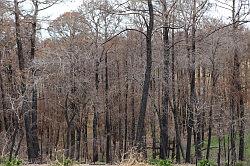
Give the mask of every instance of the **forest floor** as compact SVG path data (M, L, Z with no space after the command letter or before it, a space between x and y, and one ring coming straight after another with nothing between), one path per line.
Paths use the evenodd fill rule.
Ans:
M246 148L245 155L246 153L245 159L246 157L246 162L244 163L249 164L250 162L250 129L247 129L247 133L245 137L246 140L245 144L246 142ZM100 164L95 165L93 164L80 164L76 166L118 166L120 165L108 165L102 164L104 165ZM217 147L218 145L218 141L216 137L213 137L212 139L211 146ZM51 166L56 165L58 166L58 164L56 164L50 163L52 164L39 164L41 165L30 164L27 166ZM179 164L173 166L194 166L196 165L188 164L180 164L178 165ZM216 151L217 153L216 149L211 151L213 156L217 154ZM127 165L126 163L121 165L120 166L133 166L130 164L128 163ZM132 165L135 166L144 166L141 162L140 164L138 164ZM145 166L149 166L148 164L145 164ZM246 166L248 166L247 164Z
M94 165L90 164L92 165L86 164L82 164L78 166L116 166L114 165ZM41 164L39 165L35 164L31 164L26 166L51 166L48 164ZM176 165L173 166L194 166L196 165L188 164L178 164ZM143 165L139 165L137 166L141 166ZM136 166L135 164L134 166Z

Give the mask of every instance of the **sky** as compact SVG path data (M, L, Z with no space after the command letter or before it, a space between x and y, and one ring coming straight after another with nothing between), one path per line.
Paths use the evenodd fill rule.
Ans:
M64 0L64 2L57 4L45 10L40 13L40 17L48 17L48 21L56 18L62 14L73 10L77 10L77 8L81 5L83 0ZM217 7L213 7L213 8L210 12L211 15L219 19L227 20L230 16L230 12L222 8ZM43 31L42 34L42 38L46 38L50 36L49 35L47 32ZM48 25L48 22L43 22L43 28L45 28L46 29ZM210 2L214 2L216 0L210 0Z
M75 10L82 4L82 0L64 0L64 2L57 4L45 10L40 13L41 16L50 16L50 19L54 19L59 16L65 12L72 11L70 10Z
M77 10L78 7L82 4L82 0L64 0L62 3L56 4L49 8L40 12L39 15L40 18L46 18L46 21L43 21L42 24L41 36L42 38L46 38L50 37L48 33L45 29L47 29L48 25L49 25L49 21L53 20L60 16L61 15L66 12Z

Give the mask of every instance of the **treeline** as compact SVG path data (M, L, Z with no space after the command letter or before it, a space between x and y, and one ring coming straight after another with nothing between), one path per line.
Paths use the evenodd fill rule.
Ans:
M195 0L156 0L116 2L105 0L85 0L77 11L67 12L50 22L45 32L44 28L44 20L39 14L59 2L59 0L29 0L9 2L0 0L0 115L0 154L11 159L18 157L33 163L52 161L64 156L68 158L87 163L103 162L110 163L119 161L128 156L130 152L142 153L145 158L170 159L177 163L194 163L203 159L216 161L217 165L234 165L239 161L246 160L245 154L246 116L249 105L249 57L250 33L246 25L250 5L244 0L218 1L214 2ZM230 12L230 19L222 21L211 16L211 11L216 6ZM41 37L45 33L50 36L46 39ZM31 8L23 7L30 2Z

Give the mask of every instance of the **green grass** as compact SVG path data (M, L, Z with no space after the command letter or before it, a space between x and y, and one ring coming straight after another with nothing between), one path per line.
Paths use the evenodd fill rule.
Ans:
M246 136L246 158L245 156L247 163L250 163L250 134L249 132Z
M246 133L245 138L245 157L246 161L238 164L240 165L238 166L250 166L250 132L248 133ZM215 147L210 150L210 157L211 161L216 162L217 158L218 149L219 145L218 137L214 136L212 136L211 141L211 147ZM228 144L228 137L229 136L225 135L225 139L226 147ZM205 148L207 147L207 140L205 140L203 146L203 148ZM192 154L196 153L195 152L195 147L193 144L192 149ZM239 138L237 133L236 143L239 144ZM224 142L224 138L222 138L221 146L223 146ZM206 152L206 150L207 149L203 150L203 156L205 156ZM224 159L222 155L222 157L222 162Z
M11 160L7 159L9 158L4 157L2 158L0 158L0 166L18 166L22 165L22 163L23 161L19 159L15 158L14 158Z

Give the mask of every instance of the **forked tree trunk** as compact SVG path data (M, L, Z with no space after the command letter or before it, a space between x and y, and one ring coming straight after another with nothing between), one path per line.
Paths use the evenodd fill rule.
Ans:
M23 53L23 49L21 37L20 15L19 5L17 0L14 0L15 14L15 22L16 34L17 52L19 63L19 69L21 73L21 91L23 96L23 100L22 111L24 114L24 118L26 134L27 149L28 155L28 160L31 162L36 162L38 161L39 153L39 147L37 125L37 92L36 87L32 88L32 110L30 113L29 108L27 101L28 99L27 94L25 74L24 69L25 71L25 62ZM34 2L35 8L35 12L33 16L32 25L31 47L31 51L30 60L31 62L34 58L35 52L35 45L36 29L36 25L38 10L37 2L35 0Z

